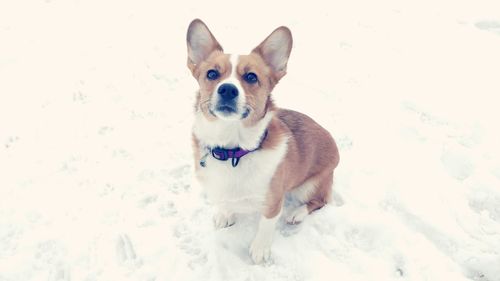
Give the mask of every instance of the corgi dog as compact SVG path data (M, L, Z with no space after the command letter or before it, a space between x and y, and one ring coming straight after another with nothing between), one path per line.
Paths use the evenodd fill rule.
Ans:
M286 217L286 222L292 224L300 223L310 213L324 206L331 198L334 170L339 162L338 148L330 133L305 114L276 107L271 96L272 90L286 73L287 64L292 48L292 36L290 30L283 26L278 28L248 54L227 54L205 24L198 18L190 23L187 33L188 67L199 85L195 107L195 118L192 135L194 150L196 176L209 200L217 209L214 221L217 228L229 227L235 223L235 214L257 212L261 214L256 236L250 246L249 254L255 264L270 260L270 251L276 224L282 213L285 194L289 193L302 203Z

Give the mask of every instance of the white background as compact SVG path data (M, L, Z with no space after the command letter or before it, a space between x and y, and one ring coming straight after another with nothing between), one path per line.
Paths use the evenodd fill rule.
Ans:
M204 1L5 1L0 2L0 281L9 280L333 280L500 280L500 134L498 130L500 82L500 3L496 1ZM264 266L252 264L247 249L256 229L256 216L240 216L235 226L217 231L212 227L212 210L192 181L191 123L196 85L186 66L185 33L190 20L202 17L227 52L248 52L278 26L287 25L293 32L294 46L286 75L273 94L279 106L298 110L314 118L334 135L340 148L341 162L335 174L335 202L310 216L300 226L289 226L280 221L273 247L273 260Z

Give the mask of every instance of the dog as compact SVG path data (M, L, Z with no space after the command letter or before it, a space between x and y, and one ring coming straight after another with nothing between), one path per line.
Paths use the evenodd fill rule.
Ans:
M300 223L307 215L328 203L331 199L334 170L339 162L338 148L330 133L305 114L276 107L271 96L272 90L286 73L287 64L292 48L292 33L285 25L276 29L247 55L226 54L205 23L197 18L190 23L187 33L188 67L199 84L195 106L195 117L192 134L196 176L208 198L218 208L214 220L216 228L229 227L235 223L235 214L260 212L261 216L256 236L250 246L249 253L254 263L258 264L269 260L275 226L282 213L285 195L289 193L302 204L287 215L286 222L292 224Z

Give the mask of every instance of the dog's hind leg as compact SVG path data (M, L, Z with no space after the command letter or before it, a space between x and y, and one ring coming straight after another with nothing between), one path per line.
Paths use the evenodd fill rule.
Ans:
M321 208L326 204L331 201L332 195L333 173L333 171L325 174L319 179L317 188L311 198L307 203L307 209L309 213Z
M304 204L296 208L287 216L286 221L289 224L297 224L303 221L306 216L312 212L322 207L329 202L330 202L331 198L333 178L333 171L307 181L301 186L292 191L292 195L297 199Z

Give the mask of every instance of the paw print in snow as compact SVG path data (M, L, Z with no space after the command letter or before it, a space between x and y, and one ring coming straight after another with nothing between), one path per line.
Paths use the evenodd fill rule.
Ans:
M48 281L69 281L71 280L70 276L70 272L68 267L64 265L60 264L56 266L50 271Z
M127 234L123 234L118 237L116 244L116 248L118 261L121 265L128 267L139 267L143 262L138 258L132 243L128 235Z
M11 136L11 138L10 136L4 144L4 147L7 149L11 148L15 143L19 141L19 137L17 136Z

